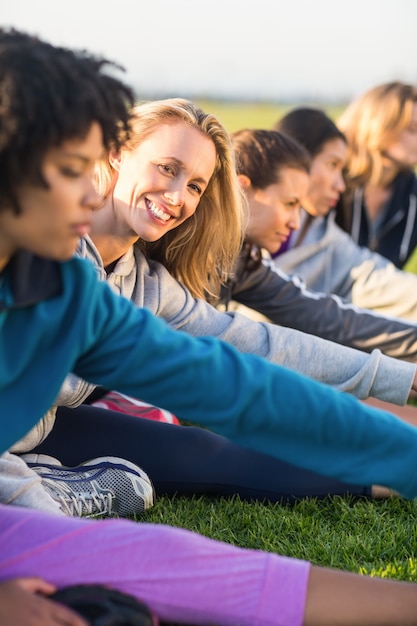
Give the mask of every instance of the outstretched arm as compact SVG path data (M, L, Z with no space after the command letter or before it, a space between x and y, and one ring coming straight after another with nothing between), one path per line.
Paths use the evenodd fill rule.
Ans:
M253 355L243 355L231 346L210 337L194 338L183 332L174 331L147 311L133 307L126 299L114 296L107 285L95 279L94 271L86 262L75 259L62 267L67 288L62 298L52 300L36 309L22 310L20 315L12 315L5 320L11 337L19 336L28 347L24 354L15 350L15 342L5 343L7 368L1 368L0 414L18 416L13 420L5 420L0 435L0 446L6 449L27 432L52 403L67 372L72 370L82 378L168 409L182 418L207 427L239 444L346 482L390 487L406 497L417 497L417 480L415 462L417 451L417 430L390 414L367 407L352 397ZM45 377L44 371L51 371L51 355L54 376ZM28 389L28 394L18 393L22 386ZM31 362L25 357L30 350Z
M413 321L403 320L366 308L362 308L344 300L335 294L326 294L308 289L301 278L296 275L289 276L271 261L265 260L254 272L245 271L240 274L238 281L233 284L231 295L234 300L261 313L276 324L300 330L334 342L368 352L378 348L385 354L392 357L417 362L417 318Z
M376 626L415 626L417 622L417 584L370 577L327 568L313 566L310 571L304 617L304 626Z

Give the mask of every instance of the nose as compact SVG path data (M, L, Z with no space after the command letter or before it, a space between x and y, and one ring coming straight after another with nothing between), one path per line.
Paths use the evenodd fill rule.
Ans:
M288 227L292 229L293 230L297 230L300 228L301 216L301 212L300 207L299 207L292 209L290 216L289 215Z
M335 183L334 188L341 193L345 192L346 186L344 179L342 171L338 172L336 177L335 179Z
M83 198L83 205L88 208L92 210L96 210L102 206L104 199L102 195L97 191L95 186L92 180L90 180L87 185L87 189Z
M175 186L164 193L165 198L171 206L182 206L184 202L185 193L184 189L184 185L177 183Z
M164 196L165 198L171 206L182 206L183 202L183 194L181 194L178 190L174 192L165 193Z

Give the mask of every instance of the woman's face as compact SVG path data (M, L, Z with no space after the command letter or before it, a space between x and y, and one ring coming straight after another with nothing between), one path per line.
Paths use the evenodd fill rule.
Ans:
M279 182L270 185L264 189L255 189L249 186L245 191L249 206L249 220L246 234L249 240L260 248L265 249L271 253L275 253L288 238L292 231L298 229L300 225L300 208L307 191L309 183L309 177L306 172L290 168L282 168L279 172Z
M345 185L343 177L343 169L346 165L347 153L347 147L345 142L341 138L336 138L325 142L322 149L312 160L310 172L310 183L306 199L303 206L308 213L314 216L323 216L328 214L337 204L341 194L345 189Z
M387 157L395 162L400 166L408 168L413 167L417 164L417 103L413 105L412 112L412 117L409 126L401 132L398 136L388 147L384 152Z
M73 256L80 238L89 232L94 210L103 202L96 190L93 181L93 168L104 149L101 127L95 121L84 138L66 140L61 145L51 148L46 152L42 168L42 172L48 188L28 183L21 185L18 191L18 201L22 211L18 216L11 210L0 211L0 269L17 249L26 249L41 256L57 260L66 260Z
M216 150L213 141L199 130L184 123L180 122L160 126L133 151L122 151L120 157L113 165L119 171L113 197L119 234L134 235L147 241L156 241L169 231L177 227L194 213L214 171L216 160Z

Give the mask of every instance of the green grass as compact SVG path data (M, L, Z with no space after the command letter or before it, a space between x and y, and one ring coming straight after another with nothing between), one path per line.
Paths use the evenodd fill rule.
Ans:
M393 498L388 500L372 501L364 499L329 497L323 500L307 499L293 505L268 504L243 502L237 497L229 499L203 496L190 498L182 497L160 497L154 507L137 521L168 524L189 529L209 537L242 547L260 549L310 561L314 564L399 580L417 581L417 502Z
M257 103L243 102L226 102L211 100L196 100L195 102L206 112L216 115L228 132L233 132L245 128L271 128L283 115L296 106L300 106L304 103L285 104L261 102ZM336 119L342 111L344 107L343 105L337 106L321 103L310 105L322 108L332 119Z

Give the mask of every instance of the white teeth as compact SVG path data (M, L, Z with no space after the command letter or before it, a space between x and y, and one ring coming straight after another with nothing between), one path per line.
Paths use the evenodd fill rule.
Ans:
M147 201L147 204L148 208L153 215L159 219L160 219L165 222L169 220L171 216L168 214L164 212L156 205L153 202Z

